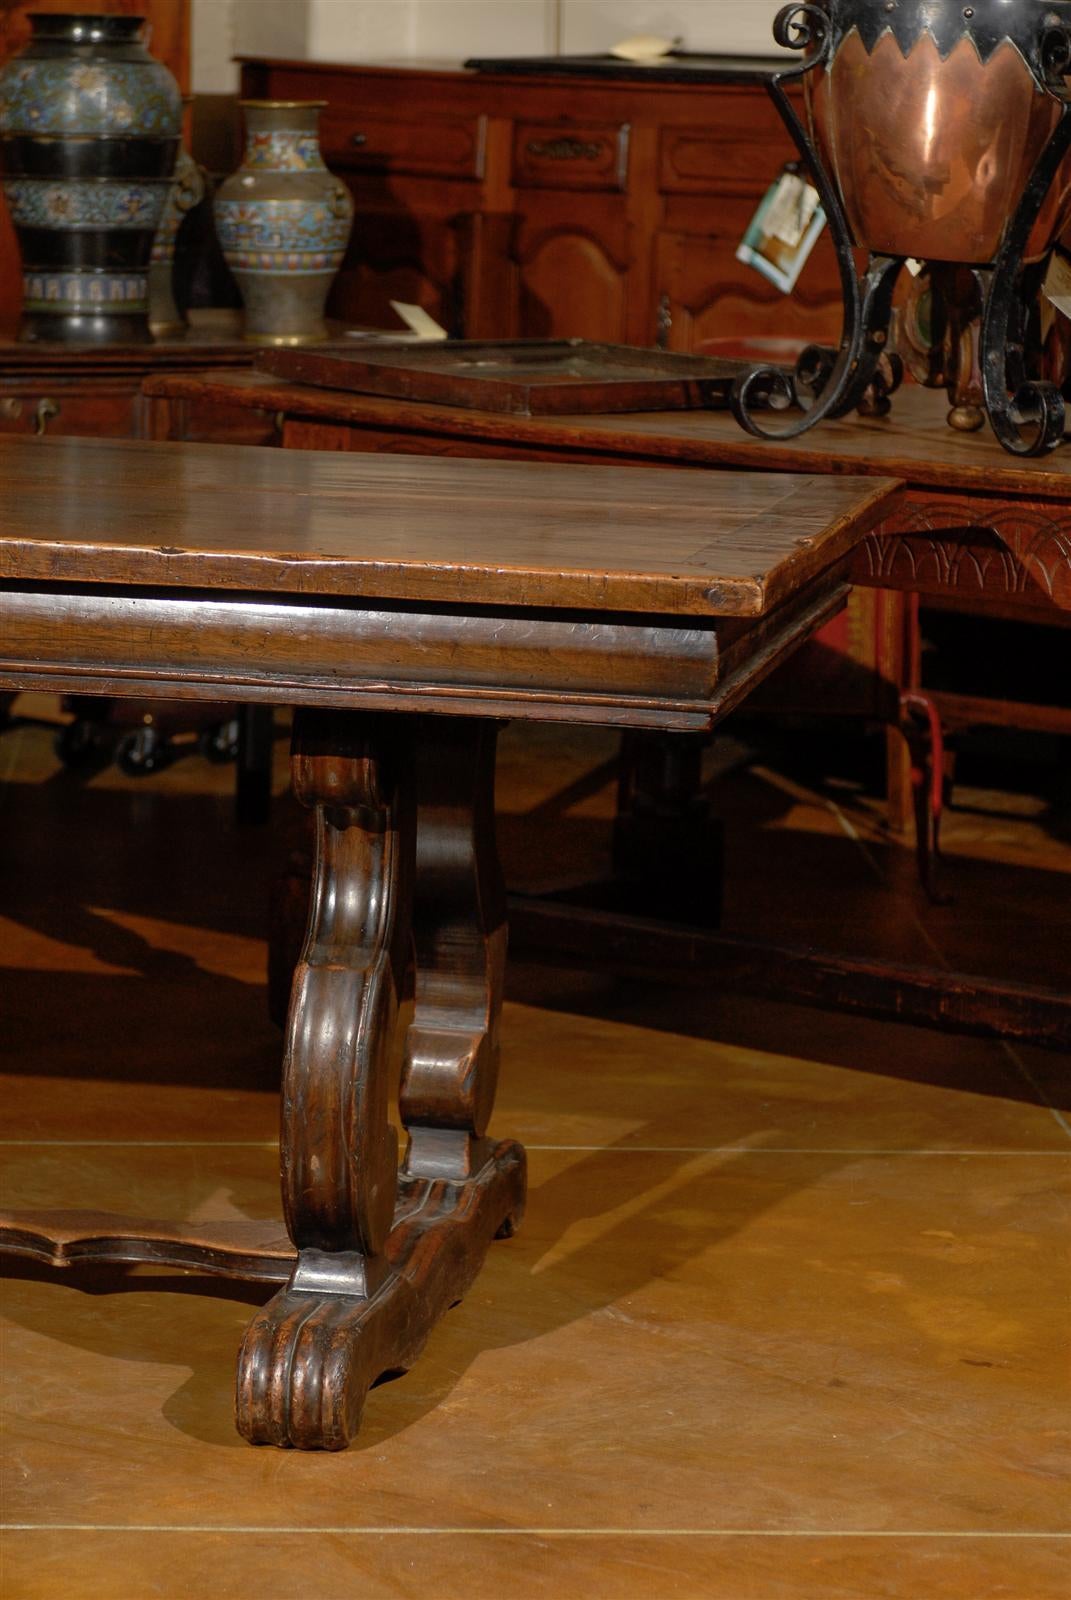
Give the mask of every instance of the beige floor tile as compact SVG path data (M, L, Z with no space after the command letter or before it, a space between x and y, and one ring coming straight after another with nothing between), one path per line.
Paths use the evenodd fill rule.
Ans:
M443 1321L414 1372L371 1393L359 1441L341 1457L249 1450L230 1421L234 1355L252 1307L267 1291L166 1272L58 1274L18 1267L2 1292L4 1600L280 1596L592 1597L596 1600L1056 1600L1068 1549L1066 1422L1068 1079L1066 1058L718 994L514 965L496 1129L532 1145L530 1213L517 1239L495 1245L469 1298ZM275 1138L280 1039L263 1011L264 892L274 851L269 833L230 826L232 773L191 757L147 784L108 770L83 783L58 770L47 730L27 728L0 741L0 828L20 845L0 866L0 1063L5 1075L0 1181L4 1203L79 1206L197 1218L278 1215ZM884 832L879 802L758 768L732 774L717 801L731 828L726 916L736 930L1066 984L1067 837L1051 814L982 793L945 821L954 906L927 907L915 884L910 849ZM579 881L607 868L616 736L513 727L501 741L502 838L511 881Z
M121 1293L94 1295L35 1272L7 1284L5 1516L9 1522L173 1526L388 1526L787 1530L800 1532L1051 1533L1067 1530L1066 1464L1058 1453L1066 1411L1066 1243L1059 1157L866 1158L713 1154L688 1157L611 1153L535 1155L529 1215L518 1238L495 1246L470 1297L441 1324L412 1374L371 1394L359 1443L342 1457L286 1455L244 1447L229 1419L233 1359L250 1305L172 1276L150 1288L135 1273ZM107 1204L127 1194L154 1213L272 1214L275 1178L267 1152L79 1152L77 1166L12 1163L22 1188L49 1189L53 1203Z
M785 1007L757 1006L602 981L577 986L577 1012L548 1009L569 999L561 975L517 967L509 987L537 1003L507 1005L503 1025L503 1068L494 1126L501 1133L535 1145L745 1146L799 1149L1047 1149L1071 1147L1068 1131L1037 1098L1035 1088L1054 1072L1053 1058L1034 1051L1028 1077L1000 1043L962 1039ZM7 1074L1 1140L265 1141L277 1136L281 1034L267 1021L264 990L203 973L182 983L0 970L6 1028L2 1058L26 1069ZM84 1021L90 1015L116 1019L104 1038Z
M515 970L510 989L541 1003L508 1007L503 1030L503 1068L495 1121L498 1132L535 1144L604 1144L683 1147L736 1145L798 1149L1071 1149L1067 1131L1041 1103L1002 1045L770 1004L739 1005L698 991L683 993L624 983L579 987L574 1014L548 1008L569 1003L560 973Z
M506 1593L520 1600L747 1600L1015 1600L1065 1600L1067 1543L1051 1539L913 1539L892 1534L874 1539L846 1537L679 1537L622 1532L613 1536L500 1532L478 1534L428 1533L289 1534L23 1533L7 1534L0 1573L20 1600L186 1600L195 1593L230 1600L268 1593L280 1600L353 1600L497 1600Z

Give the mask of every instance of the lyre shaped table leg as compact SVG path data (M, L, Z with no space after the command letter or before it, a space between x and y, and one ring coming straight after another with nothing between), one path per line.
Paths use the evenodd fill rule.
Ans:
M337 1450L352 1438L368 1386L384 1371L408 1368L439 1317L465 1294L493 1237L511 1232L524 1204L524 1152L518 1145L484 1138L494 1093L506 930L493 830L494 727L476 720L399 717L361 720L303 714L295 727L295 792L316 815L316 861L307 935L292 987L285 1063L282 1148L284 1205L298 1260L288 1283L251 1322L239 1359L238 1428L251 1442ZM396 1139L388 1123L389 1074L400 981L408 958L414 833L419 904L415 1014L408 1037L400 1107L411 1138L407 1162L398 1175ZM414 828L414 749L419 807Z
M297 798L314 811L316 834L313 892L304 947L293 980L284 1060L281 1147L283 1198L288 1231L300 1254L290 1282L250 1324L240 1356L237 1407L238 1429L252 1441L338 1449L352 1436L367 1387L376 1376L376 1351L357 1332L370 1302L390 1274L384 1249L393 1224L397 1186L397 1138L388 1121L390 1061L400 987L408 956L408 904L413 842L407 720L302 712L296 719L291 773Z
M407 1034L400 1100L401 1116L410 1140L404 1169L407 1174L463 1182L488 1158L489 1146L484 1137L494 1101L499 1063L498 1028L504 981L507 935L505 895L494 834L494 773L497 726L489 721L442 720L428 724L417 754L417 868L413 915L416 968L414 1017Z

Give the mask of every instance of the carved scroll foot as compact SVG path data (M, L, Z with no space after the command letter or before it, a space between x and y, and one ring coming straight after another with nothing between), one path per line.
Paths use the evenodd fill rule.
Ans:
M292 772L295 795L315 822L315 868L305 936L291 986L284 1063L280 1150L286 1237L275 1224L229 1222L177 1225L86 1212L47 1217L18 1212L0 1218L0 1247L59 1267L81 1262L151 1262L285 1284L248 1326L239 1358L236 1403L237 1429L250 1442L308 1449L341 1450L353 1438L368 1389L380 1376L410 1367L439 1318L465 1295L493 1239L512 1234L524 1210L526 1161L520 1145L486 1138L497 1069L497 1029L506 941L504 901L493 839L494 728L480 723L300 711L295 720ZM414 1021L409 1031L400 1103L410 1142L402 1173L389 1108L399 994L414 944L417 970ZM416 938L411 924L414 856L420 876ZM417 790L422 834L417 850Z
M303 1251L289 1283L251 1321L239 1356L236 1415L239 1432L252 1443L307 1449L344 1449L356 1433L367 1391L383 1373L406 1371L418 1356L439 1318L461 1299L479 1271L491 1241L511 1234L524 1211L525 1157L520 1145L507 1142L491 1148L481 1169L466 1183L401 1178L395 1224L387 1244L381 1280L359 1293L363 1264L334 1253Z
M486 1139L497 1068L497 1030L506 939L504 901L493 840L494 727L480 723L344 717L301 712L294 725L294 793L316 818L316 863L306 937L291 991L285 1060L281 1149L284 1209L298 1258L288 1283L250 1323L239 1359L236 1412L239 1431L252 1442L311 1449L343 1449L356 1430L367 1390L382 1373L407 1369L441 1314L458 1301L477 1273L491 1239L517 1225L524 1201L524 1152ZM416 992L399 1101L409 1140L405 1169L398 1175L396 1139L387 1117L398 995L410 948L414 852Z
M373 1341L362 1337L362 1325L385 1275L385 1262L371 1280L361 1255L303 1250L289 1282L249 1324L239 1356L235 1419L240 1433L252 1443L334 1450L345 1448L357 1429L366 1392L375 1375Z

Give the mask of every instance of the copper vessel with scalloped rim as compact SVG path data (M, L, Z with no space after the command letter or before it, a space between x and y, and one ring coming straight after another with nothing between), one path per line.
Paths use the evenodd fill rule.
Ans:
M839 189L855 243L879 254L982 265L995 259L1002 234L1062 113L1056 94L1063 93L1062 29L1071 29L1071 4L1060 0L872 0L816 0L826 38L815 42L825 60L804 78L811 135ZM1027 258L1043 255L1071 217L1071 159L1065 161L1046 199L1028 245Z

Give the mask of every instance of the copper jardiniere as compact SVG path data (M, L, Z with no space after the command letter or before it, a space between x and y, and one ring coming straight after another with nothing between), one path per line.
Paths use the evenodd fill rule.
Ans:
M1055 386L1035 380L1023 355L1030 307L1057 236L1071 218L1071 109L1064 77L1071 65L1071 4L1064 0L816 0L784 7L775 24L776 40L804 50L802 64L771 79L771 94L813 172L839 253L847 314L841 350L820 357L812 351L793 381L754 373L738 387L736 415L751 432L765 432L748 409L758 393L799 400L808 380L818 395L809 411L787 431L796 432L851 409L879 376L886 353L894 283L905 260L955 264L982 276L981 384L986 411L1002 444L1020 454L1051 450L1063 437L1063 405ZM798 114L783 85L796 78L804 83L804 118ZM851 249L866 248L871 258L862 279L856 273Z

